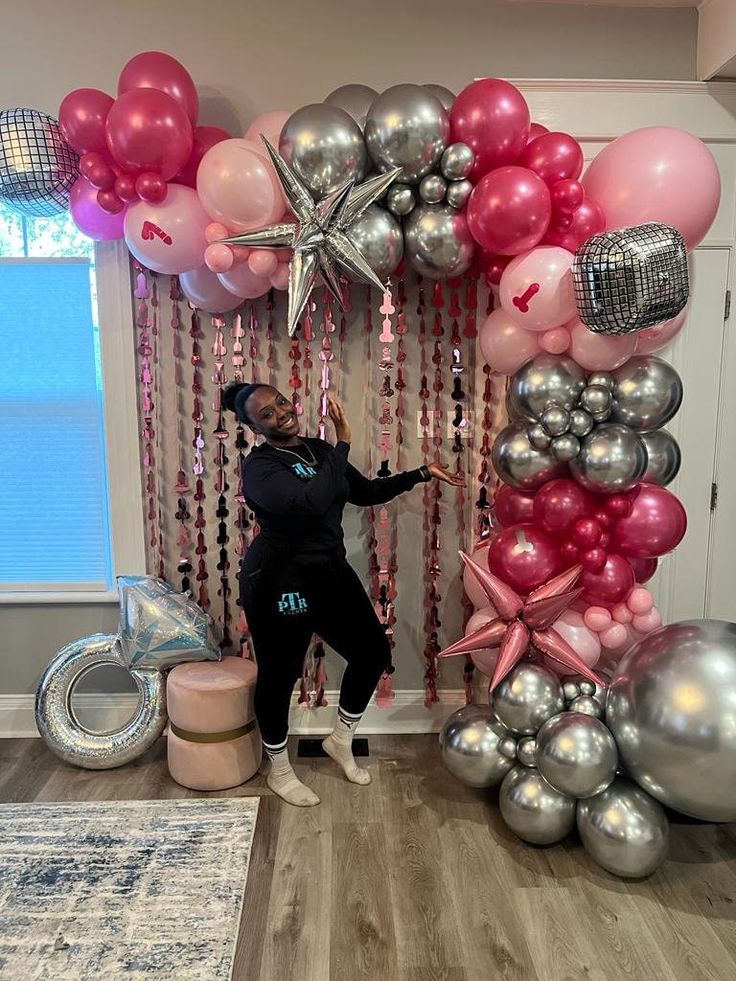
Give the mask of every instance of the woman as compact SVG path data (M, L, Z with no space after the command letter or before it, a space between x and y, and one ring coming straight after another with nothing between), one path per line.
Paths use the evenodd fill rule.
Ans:
M346 560L341 519L345 502L366 506L385 503L421 482L436 478L461 487L465 481L434 464L385 478L367 479L347 462L352 432L340 403L329 397L329 414L335 428L336 446L316 438L300 438L298 418L293 403L270 385L235 383L223 392L223 404L265 441L249 452L242 469L243 494L261 526L240 567L240 596L253 641L258 668L254 707L270 766L266 784L288 803L306 807L320 802L318 796L297 778L286 754L289 704L312 633L318 634L346 660L335 728L322 744L327 754L339 764L348 780L360 784L370 784L370 774L357 766L352 754L352 735L384 670L390 666L391 652L386 634L357 575Z

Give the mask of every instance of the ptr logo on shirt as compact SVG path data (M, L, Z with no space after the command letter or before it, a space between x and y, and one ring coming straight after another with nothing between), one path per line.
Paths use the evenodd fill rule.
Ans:
M299 592L284 592L281 598L278 602L278 612L287 615L294 615L306 612L307 608L307 601L300 596Z

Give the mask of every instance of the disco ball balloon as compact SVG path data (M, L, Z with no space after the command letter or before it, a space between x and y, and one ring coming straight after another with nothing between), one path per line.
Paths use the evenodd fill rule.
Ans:
M18 108L0 111L0 199L15 212L25 217L50 217L66 212L69 202L69 193L79 174L79 157L64 139L57 121L46 114L33 109Z

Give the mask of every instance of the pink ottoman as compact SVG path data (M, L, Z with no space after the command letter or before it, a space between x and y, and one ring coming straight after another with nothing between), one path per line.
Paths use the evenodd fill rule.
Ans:
M240 785L254 775L261 762L262 745L253 707L257 670L253 661L228 655L219 662L208 661L178 664L169 672L167 680L167 703L169 719L168 744L168 764L171 775L176 782L191 789L207 791L222 790Z

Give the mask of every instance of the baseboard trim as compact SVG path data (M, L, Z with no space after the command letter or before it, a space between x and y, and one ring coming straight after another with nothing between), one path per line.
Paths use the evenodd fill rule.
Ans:
M459 688L439 691L441 701L427 708L424 703L424 690L397 690L392 705L383 709L371 701L360 724L360 733L364 735L438 732L449 714L465 704L465 692ZM135 712L138 697L133 693L103 694L80 694L74 696L77 711L88 727L97 732L111 731L123 725ZM0 695L0 738L29 738L40 737L35 722L35 695L31 694ZM294 692L290 713L290 733L294 735L314 735L329 732L334 724L337 712L338 690L324 692L328 706L310 710L297 704L298 692ZM478 691L477 699L482 701L486 690Z

